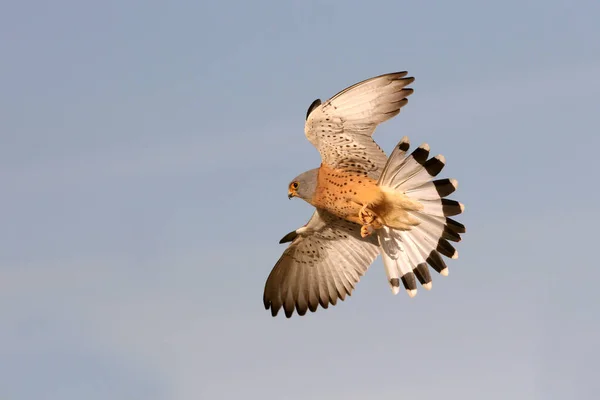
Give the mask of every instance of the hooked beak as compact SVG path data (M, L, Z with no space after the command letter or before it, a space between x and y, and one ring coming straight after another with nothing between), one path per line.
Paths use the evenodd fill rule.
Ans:
M288 192L288 199L292 200L291 199L296 195L292 192Z

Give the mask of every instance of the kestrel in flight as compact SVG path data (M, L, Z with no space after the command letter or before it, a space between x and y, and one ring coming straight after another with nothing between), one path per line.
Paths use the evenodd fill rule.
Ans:
M449 241L459 242L465 226L449 217L462 213L463 204L445 197L456 191L457 181L453 179L434 179L444 167L446 161L442 155L429 158L429 145L423 144L408 154L409 140L404 136L388 157L371 137L379 124L399 114L413 90L407 87L415 80L404 71L382 75L358 83L345 89L323 103L317 98L308 108L305 125L305 135L318 150L322 160L320 167L304 172L292 180L288 188L288 198L299 197L316 208L307 224L283 237L279 243L290 242L268 277L265 286L263 299L265 308L270 310L274 317L282 307L289 319L295 309L299 315L335 304L351 293L361 277L380 253L392 292L398 294L401 283L411 298L417 294L417 280L428 291L433 282L427 265L444 276L448 275L448 268L440 255L455 259L459 255Z

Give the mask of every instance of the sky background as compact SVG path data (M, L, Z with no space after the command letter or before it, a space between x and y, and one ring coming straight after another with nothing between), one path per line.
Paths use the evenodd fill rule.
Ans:
M600 120L600 3L596 1L409 2L387 1L211 1L23 1L2 2L0 11L0 398L10 400L344 399L593 399L600 389L600 299L597 248L600 192L597 170ZM312 212L308 203L287 200L287 183L300 172L318 166L320 156L303 135L305 110L317 96L324 100L349 85L372 76L402 70L410 71L415 91L400 115L377 128L374 138L388 153L404 134L416 145L425 142L448 160L442 176L459 179L459 190L451 196L467 205L459 220L468 227L447 278L435 274L432 292L421 290L415 298L391 295L379 257L350 298L336 306L301 318L272 318L262 305L263 284L285 246L277 243L284 234L305 224Z

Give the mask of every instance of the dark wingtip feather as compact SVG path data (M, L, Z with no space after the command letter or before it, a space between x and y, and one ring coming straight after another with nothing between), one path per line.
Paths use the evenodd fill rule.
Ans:
M401 94L405 97L409 96L414 93L414 89L410 88L404 88L401 90Z
M279 244L281 244L293 241L298 235L296 231L291 231L282 238L279 242Z
M401 109L408 103L408 99L404 98L403 99L398 101L396 105L398 109L390 112L386 114L392 114L396 115L400 113L400 109Z
M297 312L299 316L304 316L306 313L308 309L306 306L300 307L299 305L297 308Z
M306 114L306 118L307 120L309 116L315 108L321 105L321 100L319 99L317 99L313 101L309 107Z
M290 319L294 311L294 307L292 304L291 306L286 304L284 304L284 308L285 316Z
M394 79L398 79L403 77L407 75L409 73L406 71L397 71L399 72L394 72L389 74L389 75L394 77Z
M278 313L279 309L280 308L272 307L271 308L271 313L272 317L276 317Z
M416 78L412 77L404 77L407 75L407 71L403 71L405 72L399 73L401 75L397 75L396 80L402 80L405 85L408 85L414 82Z

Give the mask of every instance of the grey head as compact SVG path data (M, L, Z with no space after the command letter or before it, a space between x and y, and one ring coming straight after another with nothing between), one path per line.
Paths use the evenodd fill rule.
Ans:
M319 168L315 168L305 172L299 175L291 181L288 187L288 198L298 197L312 204L312 200L317 184L317 180Z

